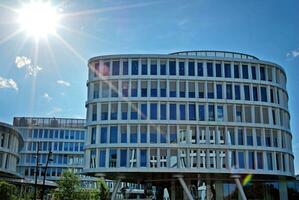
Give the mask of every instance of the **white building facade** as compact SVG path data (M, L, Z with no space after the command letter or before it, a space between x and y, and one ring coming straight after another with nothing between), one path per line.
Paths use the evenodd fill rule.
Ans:
M171 199L182 199L176 188L185 192L183 196L190 199L204 195L208 197L214 196L218 199L251 196L248 191L254 187L250 184L241 186L240 182L247 176L251 175L251 182L264 181L260 187L271 199L275 192L268 188L276 188L281 198L285 198L286 183L279 181L294 178L294 158L292 151L290 125L290 115L288 109L288 94L286 90L286 74L282 67L274 63L261 60L253 56L239 53L218 51L184 51L165 55L145 54L117 55L100 56L89 59L88 98L86 103L87 113L87 134L85 146L85 173L94 176L100 176L121 181L148 183L166 188L170 191ZM199 188L206 188L204 193L199 189L192 190L192 186ZM253 191L254 195L260 195Z
M8 180L11 178L21 178L20 174L17 173L17 164L20 158L19 151L23 144L23 139L20 133L10 125L5 123L0 122L0 175L1 179L7 178Z

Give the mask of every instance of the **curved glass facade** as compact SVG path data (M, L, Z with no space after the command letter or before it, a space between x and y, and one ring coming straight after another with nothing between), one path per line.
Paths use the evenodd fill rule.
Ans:
M20 176L17 172L17 164L19 160L19 150L22 146L23 144L23 140L20 133L11 126L11 125L3 123L0 122L0 177L15 178L21 177Z
M286 76L284 70L278 65L270 62L259 60L253 56L228 52L220 52L225 56L217 56L217 52L211 53L215 56L200 52L179 52L174 54L164 55L115 55L95 57L89 60L88 98L86 103L87 111L87 134L85 149L85 173L92 175L102 174L112 179L119 175L128 180L137 179L131 174L136 173L142 173L141 180L151 179L155 174L162 174L166 177L176 174L192 175L196 174L228 177L232 174L260 174L261 179L267 176L277 180L281 176L290 177L294 176L294 168L291 142L292 136L290 130L290 116L288 110L288 95L286 89Z

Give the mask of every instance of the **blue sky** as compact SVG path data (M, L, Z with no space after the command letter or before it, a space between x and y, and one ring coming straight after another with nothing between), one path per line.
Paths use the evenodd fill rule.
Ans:
M184 50L223 50L241 52L254 55L259 58L277 63L284 67L288 77L289 107L291 115L291 127L293 135L293 153L298 157L295 161L296 170L299 174L299 139L298 135L299 127L299 106L297 102L299 98L298 88L299 84L299 1L293 0L282 1L264 0L239 1L189 0L172 1L168 0L146 1L84 1L84 5L77 1L53 1L52 5L59 5L60 14L69 16L60 20L62 27L58 27L57 32L62 39L49 35L46 40L42 38L37 46L33 38L27 38L25 33L12 34L19 28L19 24L14 22L18 15L9 8L17 9L21 7L19 1L2 1L0 3L0 121L11 123L14 116L85 117L85 111L87 71L86 63L89 57L105 54L134 53L167 53ZM15 62L17 57L23 61L26 56L32 63L17 67Z

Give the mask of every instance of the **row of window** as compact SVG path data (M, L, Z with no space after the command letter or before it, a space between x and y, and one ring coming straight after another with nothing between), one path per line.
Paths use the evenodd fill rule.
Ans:
M54 167L50 167L47 169L46 176L49 177L60 177L62 174L64 170L69 170L68 168ZM26 176L35 176L35 167L24 167L22 173ZM72 172L73 171L79 175L81 177L86 177L80 174L83 170L82 168L72 168ZM44 175L44 170L38 170L38 174L37 172L39 178L40 178L41 180Z
M213 82L207 81L203 82L169 81L141 81L133 80L131 81L123 81L121 82L117 81L94 83L91 99L122 97L168 97L179 98L220 99L237 100L256 101L276 103L287 107L288 98L286 93L281 89L274 87L268 87L264 85L244 84Z
M208 121L231 122L258 123L277 125L287 128L289 128L289 115L285 110L273 107L266 107L249 105L229 104L221 104L186 102L179 103L153 102L141 102L137 103L113 103L91 104L91 108L90 117L91 121L95 121L99 120L103 121L110 120L172 120L195 121Z
M78 155L60 154L54 154L50 156L52 160L49 162L49 166L54 165L83 165L84 163L84 156L82 155ZM36 162L36 154L24 154L21 158L21 162L25 164L35 164ZM48 154L41 154L39 158L39 163L42 164L46 164Z
M8 149L13 152L18 152L19 141L16 135L14 135L7 133L0 133L0 147L3 148Z
M74 130L56 129L29 129L28 136L27 138L31 138L48 139L69 139L84 140L85 136L85 131Z
M0 170L5 169L9 170L10 171L16 171L17 157L15 155L7 153L0 152Z
M178 126L160 126L142 125L138 126L134 125L128 126L123 126L112 125L110 126L102 126L97 129L97 127L91 127L91 132L89 140L90 144L125 143L166 143L189 144L206 144L229 145L239 145L256 146L273 147L286 148L290 150L292 149L291 144L291 136L287 133L278 131L275 129L264 129L266 130L255 128L238 128L219 126L218 127L186 126L182 125Z
M71 152L83 152L84 142L39 142L39 147L40 151L47 151L52 150L52 151ZM27 145L27 151L36 151L37 149L38 143L36 142L27 142L26 147Z
M133 167L156 168L158 167L163 168L203 168L226 169L234 168L239 169L255 169L266 170L291 171L293 158L286 154L275 152L271 152L231 150L225 151L220 150L198 149L157 149L145 149L141 148L139 149L111 149L107 151L104 149L99 149L98 153L94 150L90 150L90 168L103 167L107 168L126 167L135 168Z
M182 76L200 76L215 77L234 78L238 78L268 81L274 81L285 84L285 76L282 71L274 67L261 65L260 67L253 65L233 63L206 62L190 60L191 61L181 60L177 61L173 60L145 60L147 59L135 60L134 59L129 62L128 60L123 60L121 63L119 60L115 60L111 61L107 60L99 63L94 63L91 69L91 74L93 74L93 77L126 75L169 75L173 76L177 75Z

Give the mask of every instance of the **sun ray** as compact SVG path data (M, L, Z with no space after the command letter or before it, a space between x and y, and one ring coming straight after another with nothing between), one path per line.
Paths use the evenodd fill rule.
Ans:
M122 10L131 8L135 8L148 6L153 5L159 3L163 3L159 1L152 1L150 2L145 2L134 4L122 6L117 6L105 8L93 9L81 11L68 13L66 14L62 14L61 16L62 18L71 17L86 15L94 14L99 13L111 11Z
M46 37L46 42L47 48L49 52L51 61L52 62L56 72L58 75L60 80L61 78L62 80L62 76L58 67L58 66L53 50L51 45L47 38Z
M58 40L62 42L63 45L75 55L78 59L84 63L85 66L87 62L87 59L86 59L77 52L71 45L58 34L55 34L55 36Z
M0 45L10 40L22 32L22 29L21 28L12 33L7 36L1 40L0 41Z
M108 41L102 40L100 38L93 35L89 34L88 33L77 30L61 24L59 25L58 26L58 27L69 32L77 34L88 38L97 40L103 42L109 43Z
M3 8L16 13L18 10L13 8L13 7L8 6L3 4L0 4L0 8Z
M34 53L33 64L36 65L37 65L38 58L39 54L39 39L37 38L35 38L34 45Z
M19 54L23 48L28 39L28 37L24 37L22 41L18 46L18 47L16 51L16 55L20 55Z

